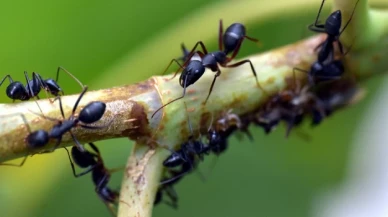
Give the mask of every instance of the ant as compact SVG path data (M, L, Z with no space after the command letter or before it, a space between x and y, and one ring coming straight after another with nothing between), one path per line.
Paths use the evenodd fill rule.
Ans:
M340 10L334 11L326 20L325 24L318 24L319 20L320 14L322 10L325 0L322 0L322 2L318 12L317 17L314 24L309 25L308 29L315 32L324 33L328 34L326 40L317 46L316 49L320 49L318 56L318 62L323 63L331 54L332 58L330 59L334 59L334 54L333 49L334 51L333 42L337 42L340 51L342 55L345 55L343 50L343 46L339 39L340 35L344 32L351 20L354 14L357 5L359 0L356 3L349 19L341 31L342 19L342 14Z
M245 38L254 42L258 42L258 39L253 38L246 35L246 30L244 25L240 23L235 23L229 26L223 34L223 27L222 20L220 20L219 27L218 41L219 43L219 50L214 52L208 52L203 42L202 41L198 41L188 55L183 45L182 50L185 55L179 59L186 59L182 66L176 58L172 60L164 71L165 73L173 62L177 63L180 67L180 69L176 71L174 75L171 79L173 79L182 68L183 70L178 81L183 88L183 95L167 103L155 111L152 117L160 110L169 104L185 97L187 87L195 83L204 73L206 68L209 68L211 71L216 73L210 87L209 92L204 103L205 105L208 100L213 89L216 80L219 75L221 75L221 71L219 65L226 68L234 68L246 63L249 63L253 74L256 79L257 86L265 92L259 83L256 72L252 63L249 59L243 60L232 64L228 64L235 58L239 51L242 43ZM199 51L195 51L199 44L203 52ZM192 58L196 53L199 57ZM233 52L231 56L227 57L230 52Z
M45 116L40 114L35 114L49 120L58 122L50 131L38 130L33 132L32 133L27 123L29 133L25 140L28 147L34 149L40 148L45 146L49 141L49 139L56 139L57 141L56 145L50 150L42 153L47 153L55 151L56 148L58 148L62 140L62 136L67 132L69 132L78 149L82 152L86 151L83 146L76 138L71 131L72 128L79 126L83 128L90 129L101 129L106 127L110 125L111 121L106 125L100 126L91 126L86 124L91 124L101 119L104 113L105 113L106 105L105 103L98 101L94 101L87 104L79 113L78 117L75 117L74 113L77 108L80 101L87 90L88 86L85 86L84 89L78 98L73 108L71 116L66 120L65 119L62 103L60 96L56 97L54 101L58 98L61 114L64 120L61 120ZM21 163L20 165L14 165L20 167L25 163L28 154ZM25 117L23 118L26 124Z
M50 152L53 152L60 144L64 133L69 132L73 140L81 151L86 151L83 147L75 137L71 130L73 128L77 126L88 129L101 129L107 127L110 123L106 125L100 126L90 126L84 124L91 124L101 119L104 113L105 113L106 105L104 102L98 101L94 101L87 104L79 113L78 117L75 117L75 111L77 108L80 101L86 92L88 88L86 85L74 105L71 116L66 120L65 119L61 98L59 96L54 99L54 101L58 99L61 113L63 120L58 119L49 117L42 115L36 114L46 119L57 122L48 134L49 137L57 140L57 142ZM35 140L40 139L35 136L28 135L31 140ZM78 122L82 122L81 124Z
M61 69L65 72L80 84L81 88L85 86L73 75L68 71L62 67L58 67L57 72L56 81L50 78L44 80L38 73L32 72L32 79L29 78L27 73L28 72L24 71L26 82L27 84L24 86L21 82L17 81L13 81L12 77L8 73L0 82L0 87L7 77L10 83L7 87L6 92L7 96L14 101L17 100L26 101L30 99L35 97L39 99L38 95L42 88L53 95L56 96L64 95L64 92L57 83L59 78L59 73Z
M321 117L325 117L325 112L320 99L311 90L311 85L306 85L301 89L300 84L296 79L294 70L293 77L294 81L294 85L292 89L283 91L274 96L265 109L263 113L259 114L256 118L256 124L263 127L267 134L273 130L278 124L282 120L286 122L287 126L286 137L288 137L290 133L292 128L300 124L302 121L306 113L313 112L313 111L318 112Z
M192 171L197 166L196 157L203 161L205 154L209 154L210 149L208 145L199 140L195 140L194 137L192 128L189 116L187 117L188 123L191 134L188 138L188 141L183 143L178 151L173 151L173 153L164 160L163 165L168 168L172 168L176 167L181 166L181 170L176 175L171 178L163 180L160 184L163 185L176 181L186 174ZM185 102L184 104L187 111L187 106Z
M90 172L92 173L92 179L95 186L95 190L99 197L105 204L110 211L113 216L117 216L115 214L114 205L117 201L119 197L119 193L116 191L110 189L107 185L111 174L115 170L109 170L105 168L103 160L99 151L97 147L92 143L88 143L95 153L90 152L86 150L81 152L77 147L73 146L71 150L71 157L70 156L68 149L64 147L68 155L69 159L72 169L73 174L76 178L84 175ZM76 174L74 163L82 168L89 168L84 171L78 174ZM71 158L74 160L72 162Z

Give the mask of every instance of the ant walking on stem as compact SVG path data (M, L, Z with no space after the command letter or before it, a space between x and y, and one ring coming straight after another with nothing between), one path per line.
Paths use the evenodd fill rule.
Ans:
M33 112L34 113L46 119L57 122L50 131L38 130L31 132L30 128L25 119L24 115L22 116L25 123L26 123L29 134L25 139L26 144L28 148L32 150L37 149L43 147L48 144L50 139L56 139L57 141L55 145L51 150L42 153L47 153L55 151L56 148L58 148L62 140L63 135L67 132L70 134L77 148L82 152L86 151L83 146L76 138L72 132L71 129L78 126L83 128L90 129L101 129L106 127L110 125L113 120L107 124L102 126L92 126L88 125L96 122L100 120L105 112L106 106L105 102L98 101L94 101L89 103L79 112L78 117L75 116L75 112L81 99L87 91L87 85L82 92L74 105L71 116L66 120L63 109L62 102L60 96L56 97L54 101L58 99L61 113L63 120L58 119L49 117ZM23 160L20 165L13 165L21 167L25 163L28 153Z
M29 78L27 72L24 72L26 81L26 85L24 85L18 81L14 81L9 74L4 77L0 82L0 87L7 78L8 78L10 84L7 86L6 91L7 96L14 101L17 100L26 101L32 98L40 99L38 95L43 88L46 92L48 92L54 96L64 95L64 92L58 84L59 74L60 70L64 71L71 77L83 88L84 86L77 78L68 71L62 67L58 67L56 76L56 80L50 79L52 78L47 79L43 79L38 73L34 72L32 74L32 79ZM54 101L49 100L52 102Z
M188 54L184 46L182 44L182 50L184 55L181 59L186 61L181 65L176 58L171 61L164 72L166 72L173 62L177 63L180 67L171 79L173 79L182 68L183 70L179 79L179 83L183 88L183 95L167 103L155 111L152 117L160 110L169 104L185 97L187 87L195 83L204 73L206 68L207 68L216 73L210 87L209 92L205 101L204 104L207 102L213 89L216 79L221 73L219 65L226 68L234 68L246 63L250 64L252 72L256 79L257 86L265 93L264 89L260 86L255 69L251 61L247 59L232 64L228 64L237 56L244 38L256 42L259 40L246 35L246 30L244 25L240 23L235 23L229 26L224 34L222 20L220 20L219 27L218 41L219 43L219 50L214 52L208 52L203 42L199 40ZM195 51L199 44L203 51ZM230 57L226 56L231 53L232 53ZM196 54L199 56L194 56Z

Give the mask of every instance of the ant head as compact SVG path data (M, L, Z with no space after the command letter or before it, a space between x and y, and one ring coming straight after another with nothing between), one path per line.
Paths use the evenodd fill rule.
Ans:
M63 94L63 91L54 79L49 78L49 79L44 80L45 88L48 91L53 95L56 96L58 96L60 92L61 93Z
M203 66L201 61L195 60L191 60L193 61L190 61L186 68L185 68L181 74L179 81L181 86L184 88L190 86L190 85L195 83L204 73L205 71L205 67Z
M49 140L49 133L43 130L38 130L31 133L27 136L25 140L29 148L34 149L43 147L47 144Z
M340 34L340 30L342 22L342 15L340 10L336 10L338 11L334 11L327 19L325 24L325 28L326 32L328 35L337 36Z
M89 124L93 123L101 119L104 113L105 113L106 105L104 102L96 101L95 102L91 102L84 107L80 112L78 118L81 122Z

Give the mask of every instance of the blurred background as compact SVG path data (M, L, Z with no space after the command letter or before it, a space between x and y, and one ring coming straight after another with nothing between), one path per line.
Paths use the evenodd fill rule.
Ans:
M213 51L217 46L218 21L222 17L225 27L234 22L242 22L246 25L249 35L260 39L262 43L261 48L249 42L244 43L239 58L299 40L309 35L306 26L314 21L320 0L271 1L255 0L228 1L224 0L196 0L134 1L70 0L64 1L22 0L18 1L5 1L0 4L1 39L0 44L0 76L11 75L16 80L24 81L23 71L38 72L44 77L54 77L58 66L63 66L92 89L106 88L141 81L160 73L171 59L180 55L180 43L184 41L189 48L198 40L203 40ZM367 177L372 168L381 168L382 163L377 161L372 167L361 166L365 163L380 156L383 151L366 151L361 147L381 147L381 140L367 140L369 135L379 135L380 123L386 121L375 107L383 108L382 96L375 96L384 79L373 79L362 84L368 89L368 96L360 103L334 115L313 130L307 123L299 130L310 135L312 139L309 143L293 133L289 139L284 139L285 129L281 127L267 137L260 128L250 128L256 140L252 143L246 137L232 137L229 151L218 159L214 170L209 169L213 159L207 160L199 169L208 177L204 183L194 172L177 186L180 207L176 211L162 203L154 209L154 216L213 216L274 216L278 217L331 216L346 216L355 205L360 209L368 203L363 200L363 191L356 197L358 191L368 188L361 184L351 189L353 181ZM73 177L65 150L58 150L49 155L36 155L28 160L22 168L0 167L0 216L21 217L110 216L108 210L96 195L89 175L77 179ZM133 143L125 138L96 142L108 167L112 168L125 165ZM65 74L61 74L59 83L68 95L80 92L80 86ZM385 213L381 186L371 190L368 198L380 199L381 207L374 203L370 211ZM110 187L119 189L123 173L118 172L113 175ZM5 94L7 82L0 87L0 101L10 103ZM373 180L384 180L379 176L386 174L377 170ZM324 17L330 12L326 6ZM378 115L376 119L369 115ZM360 199L353 203L354 198Z

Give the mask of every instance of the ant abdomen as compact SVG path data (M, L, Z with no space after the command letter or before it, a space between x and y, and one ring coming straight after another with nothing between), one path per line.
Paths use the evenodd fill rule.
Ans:
M92 102L87 105L80 111L78 119L82 122L85 123L90 124L95 122L101 119L104 113L105 113L106 105L105 103L98 101L94 101L96 102Z
M27 100L30 98L26 97L26 90L24 86L21 82L15 81L17 82L15 82L7 87L6 90L6 95L10 98L16 100L23 100L21 101Z
M240 23L233 23L235 24L231 24L226 30L223 36L224 48L224 52L227 54L231 52L237 47L239 43L241 43L242 38L246 35L246 31L245 26Z

